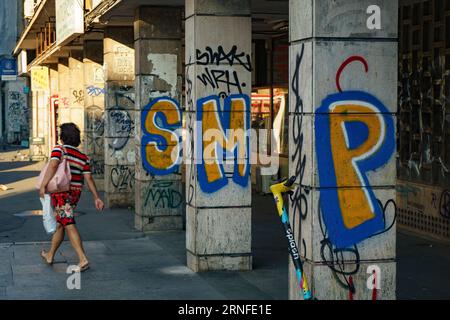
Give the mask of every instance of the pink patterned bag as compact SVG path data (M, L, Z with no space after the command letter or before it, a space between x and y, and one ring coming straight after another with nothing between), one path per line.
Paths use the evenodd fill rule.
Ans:
M71 175L70 167L69 163L66 158L66 152L65 148L61 146L64 153L62 159L59 164L56 172L52 179L49 182L46 187L46 192L50 193L54 193L65 192L70 190ZM36 189L40 189L49 165L49 161L42 170L40 174L36 185Z

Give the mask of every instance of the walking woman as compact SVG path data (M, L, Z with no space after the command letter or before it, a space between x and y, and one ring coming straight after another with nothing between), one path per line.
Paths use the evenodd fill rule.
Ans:
M85 253L80 235L75 224L74 211L79 201L83 186L85 181L94 198L96 210L102 211L104 207L104 203L100 198L93 178L90 171L90 159L76 148L80 145L80 130L74 123L67 123L60 126L60 139L63 145L58 145L51 151L50 162L39 192L41 198L44 197L46 186L56 173L59 164L63 157L65 156L70 166L71 177L70 190L71 191L51 194L51 202L56 214L57 225L57 229L52 238L51 247L49 251L42 251L41 256L47 264L52 265L56 253L64 238L66 232L74 249L78 255L79 261L78 267L81 273L89 268L89 262Z

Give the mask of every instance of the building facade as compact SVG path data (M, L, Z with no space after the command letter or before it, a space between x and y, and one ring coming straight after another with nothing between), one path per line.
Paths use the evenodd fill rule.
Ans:
M31 117L29 106L29 81L27 77L19 77L18 74L16 58L12 54L13 48L15 47L17 39L23 28L23 1L10 1L0 3L0 28L2 31L2 38L0 41L0 79L1 95L0 104L1 108L0 119L0 132L1 136L0 143L4 145L9 144L20 145L27 147L29 143L29 121Z

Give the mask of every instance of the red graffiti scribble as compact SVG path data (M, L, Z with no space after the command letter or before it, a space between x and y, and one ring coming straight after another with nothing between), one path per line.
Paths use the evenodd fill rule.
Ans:
M63 97L59 99L61 100L59 101L61 101L63 106L68 107L69 105L69 99L67 97Z
M349 276L349 300L354 300L353 297L353 290L354 286L353 284L353 280L352 276Z
M352 56L342 63L337 72L336 77L336 86L339 92L342 92L342 89L340 85L340 78L343 71L350 63L357 61L361 62L364 66L366 74L367 73L369 68L368 69L368 64L364 57L360 56Z
M377 300L377 289L376 285L377 281L377 275L375 269L373 272L374 277L373 278L373 282L372 299L373 301Z

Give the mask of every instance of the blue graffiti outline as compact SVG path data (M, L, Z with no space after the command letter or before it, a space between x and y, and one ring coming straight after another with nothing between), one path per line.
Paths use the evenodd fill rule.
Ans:
M202 125L203 113L203 108L206 102L214 101L216 103L218 116L222 128L229 128L231 118L230 120L231 102L235 99L243 99L245 102L245 111L246 128L244 128L246 135L246 167L244 176L240 176L237 162L238 158L238 149L239 143L236 144L231 152L233 152L234 162L233 181L237 184L243 187L247 187L250 173L250 141L249 136L247 133L250 128L250 108L251 104L249 96L244 94L233 94L224 99L224 103L223 110L220 110L221 104L219 96L213 95L197 100L197 122ZM217 191L224 187L228 184L228 179L226 176L223 164L223 161L219 160L218 163L222 177L222 178L210 183L208 181L203 155L203 140L201 127L196 133L196 140L198 144L198 152L201 156L199 163L196 164L197 168L199 185L202 191L206 193L212 193ZM224 135L228 139L229 137L229 130L225 129ZM229 151L225 150L225 154L229 155ZM220 152L224 153L223 147Z
M151 143L156 144L156 148L163 152L168 148L167 141L162 136L149 133L145 125L148 115L154 106L160 101L167 100L175 104L178 112L180 121L173 125L169 125L163 111L157 111L155 114L155 120L159 119L163 126L154 125L159 129L175 132L177 130L182 128L182 112L179 103L174 99L165 96L154 99L143 109L141 116L141 129L144 134L143 135L141 143L141 157L143 166L145 170L154 175L165 176L179 171L180 162L182 158L182 148L179 148L179 156L177 161L170 167L166 169L156 169L147 161L146 154L146 146ZM178 145L181 146L182 137L178 134Z
M320 204L322 208L324 221L329 232L329 237L331 241L338 249L342 248L346 248L366 239L375 234L384 230L383 210L380 206L367 178L367 172L375 170L383 166L390 160L396 149L394 121L391 114L381 101L372 95L368 93L360 91L347 91L327 96L322 102L321 107L316 110L315 123L316 153L317 157L320 185L325 187L320 189ZM329 109L332 104L341 101L359 101L370 104L378 109L385 122L385 136L384 140L377 150L368 158L355 161L358 167L364 182L364 186L362 188L367 190L369 195L368 201L371 201L375 212L375 217L351 229L347 229L343 222L338 196L337 189L329 186L337 186L334 164L332 156L331 145L329 114Z

